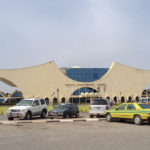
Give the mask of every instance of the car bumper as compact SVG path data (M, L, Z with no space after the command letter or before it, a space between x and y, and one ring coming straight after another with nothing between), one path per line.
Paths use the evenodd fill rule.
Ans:
M147 120L150 121L150 117L148 117Z
M26 114L27 113L21 112L7 112L7 117L18 118L24 118Z
M105 113L90 113L90 115L97 116L105 116Z
M62 114L52 113L48 113L48 115L50 118L54 118L61 117L64 115Z

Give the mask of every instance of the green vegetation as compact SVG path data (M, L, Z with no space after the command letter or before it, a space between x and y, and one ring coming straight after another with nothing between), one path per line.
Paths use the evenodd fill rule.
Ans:
M51 110L54 109L54 106L52 105L47 105L49 106L47 107L49 112Z
M5 114L6 114L7 111L10 106L0 106L0 115Z
M89 104L82 104L78 105L79 109L80 112L89 112ZM12 107L10 106L0 106L0 115L5 114L6 114L7 111L9 107ZM52 110L54 107L51 105L48 106L48 111Z
M78 105L79 109L80 112L89 112L89 104L82 104Z

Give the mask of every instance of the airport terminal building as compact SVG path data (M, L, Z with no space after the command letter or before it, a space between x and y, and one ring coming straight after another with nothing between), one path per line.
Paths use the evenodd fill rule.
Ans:
M0 69L0 81L1 81L13 87L17 87L23 94L23 98L36 97L41 97L47 99L52 103L57 102L65 102L69 101L79 103L86 102L90 102L93 97L101 97L110 99L112 101L119 102L134 101L138 101L144 89L150 82L150 71L134 68L114 62L112 64L110 68L82 68L78 67L68 68L58 68L55 62L53 61L44 64L26 68L16 69Z

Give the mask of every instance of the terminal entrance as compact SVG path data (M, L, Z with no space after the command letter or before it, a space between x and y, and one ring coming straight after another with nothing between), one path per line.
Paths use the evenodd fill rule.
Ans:
M141 97L138 99L136 96L136 101L140 101L140 102L149 104L150 106L150 84L149 82L142 92Z
M97 91L94 89L86 87L82 87L84 88L80 88L73 92L72 96L70 97L69 102L74 103L81 104L85 104L90 103L91 99L95 97L99 97Z
M88 97L86 98L82 97L84 98L72 97L69 99L69 102L79 104L86 104L90 103L90 98Z
M149 82L143 90L141 94L141 97L150 97L150 84Z

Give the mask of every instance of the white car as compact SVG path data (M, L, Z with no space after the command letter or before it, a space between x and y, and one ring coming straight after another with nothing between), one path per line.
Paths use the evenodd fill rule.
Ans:
M110 107L110 103L108 99L94 98L96 99L93 99L90 105L90 109L89 114L90 112L90 118L93 118L95 116L104 116L105 115L105 111L110 109L111 105Z
M139 101L141 103L145 103L150 105L150 97L141 97Z
M36 116L40 115L43 118L45 118L47 113L47 105L44 99L36 98L32 98L30 99L22 99L18 104L17 102L16 106L10 107L7 112L8 120L13 120L15 118L21 118L26 119L28 120L32 118L32 116Z

